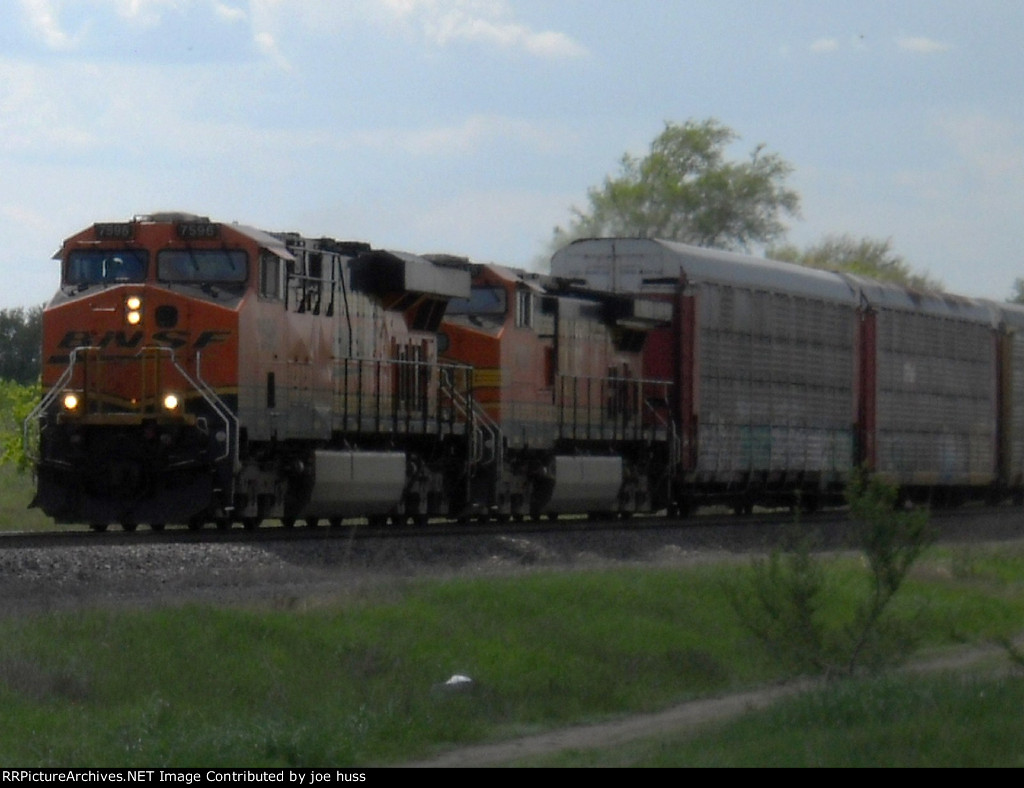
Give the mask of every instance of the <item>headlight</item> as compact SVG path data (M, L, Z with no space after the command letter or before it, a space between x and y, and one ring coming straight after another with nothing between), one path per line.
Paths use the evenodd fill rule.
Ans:
M64 396L62 402L64 409L69 412L73 412L77 410L80 404L80 398L78 394L71 392L67 392Z
M134 326L139 324L142 319L142 300L140 296L134 295L128 295L125 301L125 318L128 324Z
M173 393L167 393L163 399L163 406L166 411L176 411L181 404L179 396Z

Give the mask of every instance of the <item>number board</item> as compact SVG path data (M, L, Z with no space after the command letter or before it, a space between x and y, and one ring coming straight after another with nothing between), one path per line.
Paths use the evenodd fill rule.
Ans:
M219 225L211 222L181 222L176 225L177 234L179 238L188 240L199 239L214 239L219 237Z
M94 232L97 240L131 240L134 236L134 224L130 223L96 223L94 226Z

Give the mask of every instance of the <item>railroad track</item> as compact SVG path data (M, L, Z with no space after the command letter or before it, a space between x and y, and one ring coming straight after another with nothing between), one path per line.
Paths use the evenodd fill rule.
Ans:
M793 516L782 511L741 516L703 515L682 521L652 518L591 522L582 519L521 523L461 524L438 521L418 527L277 528L190 531L184 528L152 531L94 533L85 529L0 535L0 617L118 606L143 607L187 604L260 604L291 609L312 600L362 592L361 588L399 588L415 577L508 575L539 568L554 571L632 566L672 566L749 557L785 544L794 532ZM1009 506L994 509L968 508L935 514L932 521L938 540L945 544L1024 541L1024 512ZM856 547L855 531L844 511L834 511L801 518L798 528L820 549L841 550Z
M628 519L592 519L584 517L499 522L460 522L437 519L421 525L373 525L357 522L353 524L285 527L278 525L249 530L240 528L191 530L184 527L153 530L95 532L83 526L28 532L0 532L0 550L31 548L97 547L121 545L254 544L395 540L464 539L486 537L572 537L623 534L656 536L664 533L688 543L721 542L723 536L739 545L741 550L784 545L783 539L799 531L813 536L824 549L854 546L855 533L846 510L837 509L800 515L798 523L789 511L776 510L740 515L713 512L680 519L647 516ZM975 506L931 512L931 522L939 541L997 540L1024 537L1024 509L1005 505L990 507Z

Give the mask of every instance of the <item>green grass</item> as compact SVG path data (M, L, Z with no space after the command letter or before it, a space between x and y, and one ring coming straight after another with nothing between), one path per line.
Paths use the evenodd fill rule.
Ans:
M0 724L0 762L81 765L204 764L295 765L362 764L424 755L435 745L511 735L632 709L650 709L674 699L756 682L769 676L754 649L735 653L736 629L706 646L700 632L715 628L726 609L716 597L717 573L632 572L416 584L391 592L397 599L351 601L308 612L223 610L191 608L140 613L99 612L0 623L0 702L6 711ZM450 695L437 686L454 673L467 673L479 683L474 693Z
M844 682L788 700L730 723L713 725L694 735L668 735L602 751L573 751L509 765L575 767L830 767L1024 767L1024 734L1020 722L1020 709L1024 701L1024 678L942 675L927 677L888 677Z
M738 624L723 590L740 571L735 565L671 570L626 570L445 581L411 581L363 595L295 609L221 609L199 606L141 612L102 611L0 620L0 763L45 766L363 765L404 762L457 745L514 737L560 726L662 708L682 700L747 688L784 677ZM689 739L659 739L605 755L581 754L579 764L610 757L615 765L1020 764L1008 755L1024 751L1006 714L1020 715L1020 681L988 679L966 681L898 680L841 684ZM921 647L989 641L1018 634L1024 621L1024 553L971 548L968 553L934 550L915 572L899 603L900 613L913 618ZM836 561L827 570L838 579L829 605L838 613L862 576L855 561ZM475 678L473 692L450 693L439 686L455 672ZM1008 730L1004 735L963 736L966 723L975 731Z
M12 464L0 462L0 531L50 530L56 528L51 519L45 516L37 509L28 509L34 495L34 488L31 473L18 471Z

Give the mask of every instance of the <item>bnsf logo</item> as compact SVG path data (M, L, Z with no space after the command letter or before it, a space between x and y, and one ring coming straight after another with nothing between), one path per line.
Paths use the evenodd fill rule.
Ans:
M130 334L124 331L108 331L101 335L95 332L83 331L69 331L58 344L59 348L69 350L79 347L89 347L131 349L141 347L145 338L144 332L140 331ZM212 345L227 341L232 333L228 331L205 331L199 334L193 342L191 332L178 330L169 330L155 333L150 337L150 342L159 346L176 349L188 346L195 350L200 350Z

